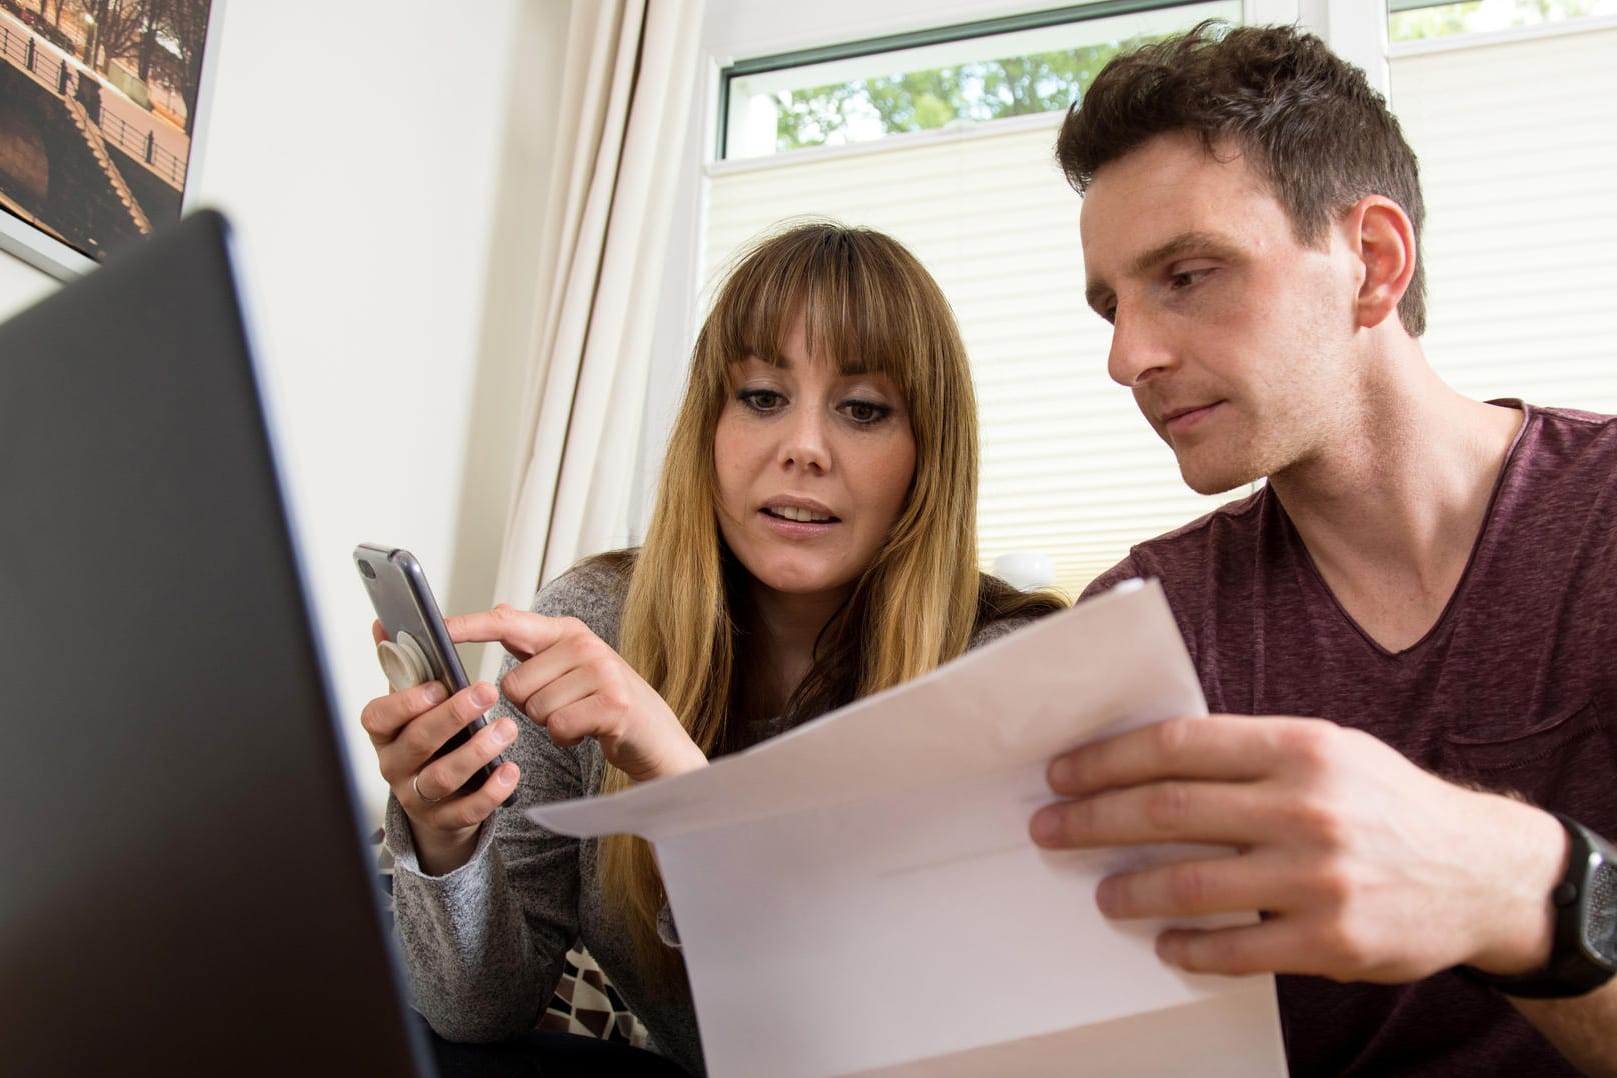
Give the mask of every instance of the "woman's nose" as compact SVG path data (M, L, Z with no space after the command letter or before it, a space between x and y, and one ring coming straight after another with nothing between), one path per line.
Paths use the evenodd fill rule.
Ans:
M829 468L831 460L825 410L817 405L798 408L788 421L781 446L781 462L784 466L824 471Z

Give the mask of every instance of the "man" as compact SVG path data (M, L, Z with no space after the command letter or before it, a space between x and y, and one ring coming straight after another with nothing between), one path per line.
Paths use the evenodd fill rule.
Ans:
M1054 848L1191 840L1232 846L1236 854L1121 874L1102 883L1096 901L1112 917L1177 917L1234 910L1263 911L1250 927L1164 932L1158 954L1187 971L1276 974L1293 1074L1617 1074L1617 868L1603 868L1604 894L1588 894L1589 851L1617 829L1617 418L1460 397L1423 359L1424 295L1417 245L1423 210L1414 157L1379 95L1314 37L1284 28L1201 29L1113 60L1064 123L1057 155L1083 201L1081 224L1089 306L1115 326L1108 367L1175 454L1187 484L1210 494L1268 477L1260 492L1145 544L1090 588L1097 592L1128 576L1160 577L1200 674L1212 718L1172 721L1083 748L1052 762L1048 779L1061 799L1032 818L1034 839ZM1592 936L1604 953L1589 957L1568 935Z

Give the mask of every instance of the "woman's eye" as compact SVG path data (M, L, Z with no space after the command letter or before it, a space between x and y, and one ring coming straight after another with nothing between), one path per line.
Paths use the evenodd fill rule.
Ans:
M776 391L767 389L747 389L737 392L737 399L746 407L756 412L767 413L779 409L784 403L784 397Z
M846 414L857 423L864 425L876 423L890 414L892 410L890 406L876 402L856 399L846 401L843 407Z

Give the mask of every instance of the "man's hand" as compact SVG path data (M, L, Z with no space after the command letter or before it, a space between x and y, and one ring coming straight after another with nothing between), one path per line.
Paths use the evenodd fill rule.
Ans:
M1213 843L1234 847L1234 855L1166 864L1106 878L1096 898L1106 916L1176 918L1237 911L1262 911L1259 924L1210 930L1170 929L1157 939L1162 959L1189 971L1231 974L1274 972L1318 974L1341 981L1408 982L1461 963L1499 974L1526 973L1547 962L1553 933L1549 895L1564 869L1568 842L1554 817L1513 799L1456 786L1421 769L1372 736L1312 718L1217 716L1163 722L1081 747L1054 760L1047 773L1051 789L1067 799L1038 810L1029 830L1047 848L1086 848L1161 842Z

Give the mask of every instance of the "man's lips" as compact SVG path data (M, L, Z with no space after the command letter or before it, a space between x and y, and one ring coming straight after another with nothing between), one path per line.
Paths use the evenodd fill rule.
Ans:
M1215 401L1210 403L1173 409L1161 413L1160 421L1165 432L1176 435L1186 433L1206 419L1223 401Z

